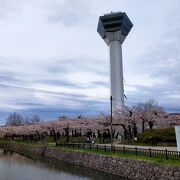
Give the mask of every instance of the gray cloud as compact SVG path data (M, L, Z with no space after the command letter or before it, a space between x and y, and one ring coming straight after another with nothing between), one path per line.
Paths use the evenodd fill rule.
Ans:
M50 12L48 18L48 22L53 23L61 23L65 25L66 26L76 26L79 24L85 24L85 23L90 15L88 9L87 4L82 1L78 0L74 0L70 1L64 1L58 2L60 1L55 1L50 3Z
M137 94L135 91L132 97L132 95L129 96L136 101L141 100L146 100L149 98L153 98L158 100L160 104L170 111L173 111L173 109L176 111L180 110L180 106L177 102L179 98L172 99L170 95L175 95L179 96L180 88L180 73L179 69L180 65L180 54L179 49L180 39L177 37L180 37L180 31L177 29L173 34L173 36L165 36L163 40L155 46L142 56L135 60L135 63L140 64L142 65L140 67L140 65L136 67L137 72L143 76L148 75L150 79L154 79L158 78L160 80L156 84L151 86L151 87L138 85L134 85L137 90ZM134 98L134 95L136 95L136 98Z
M179 13L176 13L180 8L178 4L173 10L168 12L166 16L163 17L162 21L167 28L163 31L161 38L157 42L150 46L140 55L135 57L129 62L128 71L133 78L133 75L140 78L135 78L136 82L131 81L127 82L127 86L131 86L135 88L135 91L127 92L128 99L130 104L133 103L146 100L150 98L153 98L159 101L159 104L164 107L168 111L180 111L180 105L177 103L180 99L179 95L180 89L180 84L179 86L180 78L180 73L179 69L180 65L180 53L179 49L180 39L180 31L179 27L177 23L179 21L180 17ZM127 73L126 78L129 74L129 73L125 72ZM150 37L153 38L154 36Z
M92 72L104 75L104 76L108 76L109 67L107 61L103 61L100 59L95 59L85 58L83 59L67 59L63 60L59 59L54 59L48 60L52 62L50 62L44 65L47 70L47 71L51 71L55 73L58 72L66 73L75 72Z

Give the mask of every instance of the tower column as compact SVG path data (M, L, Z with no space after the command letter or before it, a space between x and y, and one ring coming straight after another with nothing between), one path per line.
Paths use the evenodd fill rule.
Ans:
M109 46L110 64L110 78L111 90L112 102L112 106L113 112L118 109L121 109L124 105L124 94L123 77L123 72L122 55L122 46L120 42L116 40L109 42Z

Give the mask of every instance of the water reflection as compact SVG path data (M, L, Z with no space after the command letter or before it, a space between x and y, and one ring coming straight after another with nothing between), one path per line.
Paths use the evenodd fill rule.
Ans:
M125 179L116 176L112 176L108 174L103 173L83 167L75 166L65 163L60 163L54 160L53 161L49 159L37 160L30 159L26 157L20 155L16 153L9 152L3 151L5 150L0 150L0 179L3 180L57 180L120 180Z

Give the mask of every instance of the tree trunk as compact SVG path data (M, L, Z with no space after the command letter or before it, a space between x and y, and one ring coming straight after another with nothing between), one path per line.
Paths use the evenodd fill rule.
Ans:
M133 127L133 136L136 137L137 137L138 132L136 124L134 122Z
M128 139L132 139L132 136L131 125L128 125Z
M152 130L154 125L154 122L150 121L148 123L150 129Z
M142 132L144 132L145 128L145 121L146 120L142 119Z

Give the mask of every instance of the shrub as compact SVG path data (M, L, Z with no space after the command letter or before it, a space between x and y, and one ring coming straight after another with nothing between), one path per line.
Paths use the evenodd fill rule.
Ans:
M174 128L163 128L165 129L160 129L146 130L145 132L138 134L138 142L144 143L148 143L155 144L165 142L169 143L173 143L177 141L176 140L175 132Z

